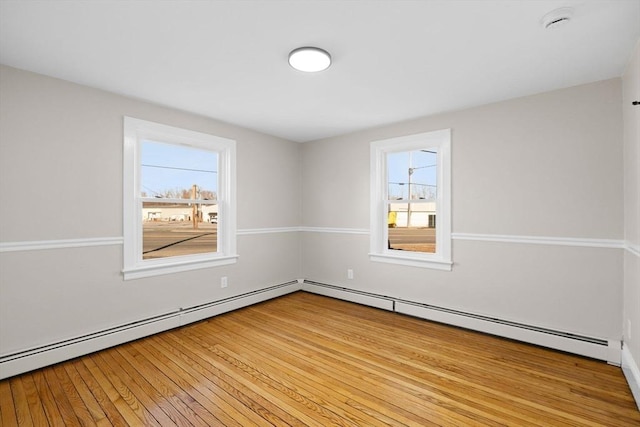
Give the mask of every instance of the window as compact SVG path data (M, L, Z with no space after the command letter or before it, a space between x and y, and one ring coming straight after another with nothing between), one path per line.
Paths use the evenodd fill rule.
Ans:
M131 279L234 263L237 257L235 250L235 141L215 136L131 118L124 117L124 278Z
M450 129L437 131L371 142L371 225L370 260L446 270L451 270L451 144Z

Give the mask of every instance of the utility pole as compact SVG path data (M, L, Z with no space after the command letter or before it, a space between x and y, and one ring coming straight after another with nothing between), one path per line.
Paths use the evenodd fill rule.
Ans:
M196 202L192 203L192 217L193 229L198 229L198 207L196 203L194 203ZM191 198L194 202L195 201L197 197L197 185L193 184L195 185L192 185L191 194Z

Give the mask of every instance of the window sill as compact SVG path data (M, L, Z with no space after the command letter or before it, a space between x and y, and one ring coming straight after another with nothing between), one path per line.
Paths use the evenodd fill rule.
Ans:
M451 261L438 258L427 258L423 255L419 254L401 254L389 252L384 253L370 253L369 256L371 261L378 262L382 262L408 266L440 270L443 271L451 271L453 263Z
M123 270L124 280L129 280L181 272L232 264L237 262L238 255L225 255L212 258L168 261L151 265L144 265L136 266Z

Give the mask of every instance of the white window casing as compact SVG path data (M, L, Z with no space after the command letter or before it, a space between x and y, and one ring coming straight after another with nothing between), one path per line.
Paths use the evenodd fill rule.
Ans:
M235 141L221 137L124 116L123 184L123 208L124 264L123 273L126 280L236 263L237 258L236 249L236 180L235 176L236 164L236 150ZM170 144L181 145L211 151L218 154L218 187L216 204L218 205L218 234L217 251L215 252L142 260L142 203L147 198L141 197L141 145L144 140L156 141Z
M372 142L370 146L370 198L371 202L370 211L370 260L410 266L450 271L452 267L451 234L451 129L445 129L429 132L376 141ZM436 253L431 253L393 250L388 248L388 207L387 155L391 153L415 150L430 149L437 149L437 180L436 213L437 220L436 235Z

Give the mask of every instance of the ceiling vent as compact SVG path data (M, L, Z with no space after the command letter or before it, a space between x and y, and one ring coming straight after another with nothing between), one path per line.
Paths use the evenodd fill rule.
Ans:
M543 17L541 21L543 28L548 29L555 29L567 24L571 19L573 15L573 9L568 7L556 9L548 13Z

